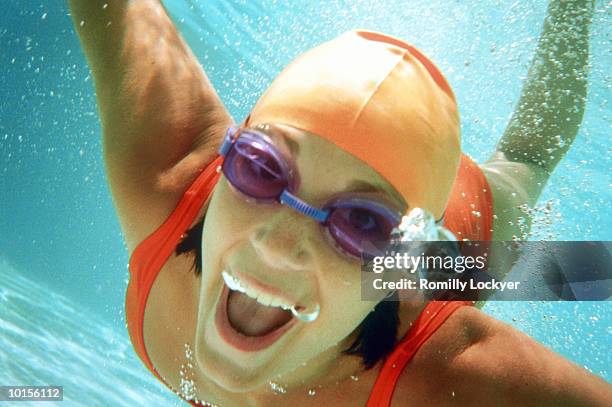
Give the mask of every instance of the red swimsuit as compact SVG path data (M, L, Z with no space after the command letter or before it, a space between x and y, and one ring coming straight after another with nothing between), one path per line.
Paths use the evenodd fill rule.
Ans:
M222 163L222 157L218 157L205 168L184 194L174 211L164 223L135 249L130 259L130 277L126 297L126 318L129 334L135 350L148 369L161 381L169 387L154 367L145 349L143 329L144 313L148 296L154 281L163 266L174 251L183 234L191 225L216 184L220 175L215 169ZM493 212L491 192L482 170L470 159L463 154L459 171L446 209L444 225L460 239L478 240L491 241ZM372 390L367 407L385 407L390 405L396 382L402 371L422 345L458 307L472 303L461 301L453 302L430 302L386 361Z

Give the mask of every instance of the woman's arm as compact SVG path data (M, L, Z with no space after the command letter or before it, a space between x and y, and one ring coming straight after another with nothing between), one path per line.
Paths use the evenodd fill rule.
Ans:
M473 329L481 330L479 340L466 348L457 357L452 358L450 369L456 376L455 380L449 380L450 383L470 383L469 406L480 402L484 405L509 406L562 406L566 407L609 406L612 395L612 386L600 377L558 354L511 326L485 315L474 316L476 310L467 310L477 322L471 324Z
M498 150L504 153L507 159L517 162L534 164L542 168L547 174L551 174L555 167L569 149L577 133L583 117L587 90L589 45L589 29L594 5L592 0L556 0L549 3L547 16L544 22L544 28L516 109L498 146Z
M73 21L93 75L103 135L104 158L111 190L128 242L137 243L167 216L194 175L197 168L212 158L227 126L232 124L232 120L197 60L179 34L159 0L69 0Z
M516 218L521 217L527 220L527 224L522 226L523 230L528 228L529 215L518 208L525 205L534 206L552 171L570 147L578 131L583 116L586 96L589 47L589 31L594 5L592 0L551 0L548 6L548 12L535 54L517 106L494 154L482 167L490 183L494 198L494 211L497 218L494 223L496 240L505 240L513 235L522 236L516 225Z

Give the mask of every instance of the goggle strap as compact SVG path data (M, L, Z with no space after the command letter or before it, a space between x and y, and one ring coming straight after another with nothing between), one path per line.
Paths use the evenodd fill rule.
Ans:
M238 128L233 126L228 128L226 135L222 144L219 149L219 153L220 155L225 157L231 148L235 140L235 136L238 130Z
M303 214L312 218L316 220L320 223L326 222L329 216L330 211L328 209L322 210L310 205L296 197L296 196L292 194L286 189L281 193L279 200L280 199L281 204L285 204L293 208Z

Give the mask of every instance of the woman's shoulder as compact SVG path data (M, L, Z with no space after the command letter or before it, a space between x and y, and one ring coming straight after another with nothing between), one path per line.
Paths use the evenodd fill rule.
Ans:
M413 362L408 365L400 378L393 401L393 405L404 405L407 398L414 399L415 389L423 405L470 405L478 403L489 403L502 405L579 405L594 394L598 395L606 392L603 380L590 374L513 327L492 317L473 307L462 307L452 315L415 356ZM574 376L583 386L571 386Z

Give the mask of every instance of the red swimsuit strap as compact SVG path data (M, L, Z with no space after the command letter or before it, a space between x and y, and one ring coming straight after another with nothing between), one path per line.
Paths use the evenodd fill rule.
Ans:
M386 360L373 387L371 394L366 407L385 407L390 406L393 394L398 380L405 366L409 363L420 348L437 330L447 319L455 311L459 308L466 305L474 305L469 301L433 301L428 303L419 316L413 323L410 329L392 353Z
M492 240L493 218L493 198L491 190L485 175L478 165L466 155L462 154L457 176L449 197L444 219L444 226L453 232L459 240L467 239L473 241L488 241Z
M161 377L154 367L145 347L143 327L146 304L152 286L157 276L169 258L174 252L184 233L194 221L206 201L209 197L220 176L216 169L223 163L223 157L219 156L204 168L193 183L185 192L174 210L161 226L139 244L132 254L129 262L130 278L126 294L126 319L128 330L134 349L145 365L160 381L172 389Z

